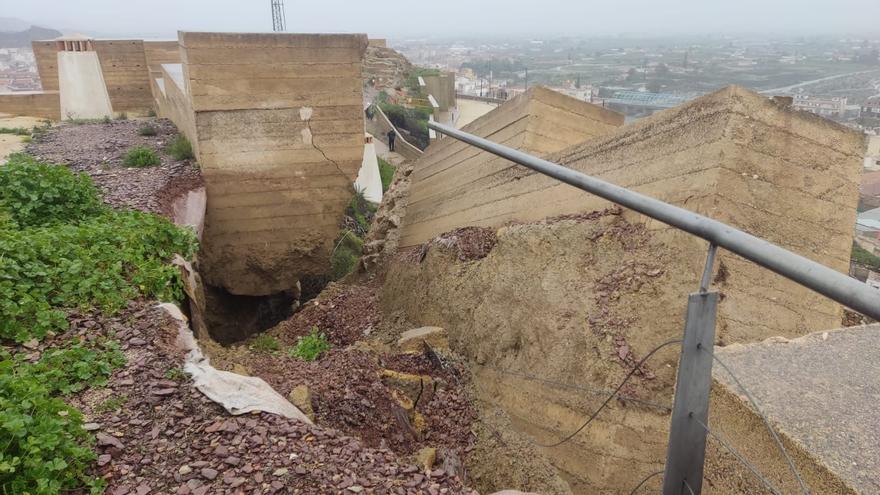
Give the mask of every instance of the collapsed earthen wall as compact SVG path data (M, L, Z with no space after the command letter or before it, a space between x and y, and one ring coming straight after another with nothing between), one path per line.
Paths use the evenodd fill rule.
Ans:
M52 120L58 120L61 114L60 105L60 96L58 91L43 91L41 92L21 92L6 94L0 94L0 112L16 115L27 116Z
M103 76L114 112L125 112L146 113L153 105L152 94L150 88L149 75L144 48L144 42L140 40L96 40L92 42L101 64Z
M158 75L161 71L161 64L177 64L181 63L181 59L179 45L179 41L144 41L145 60L149 71L152 75Z
M476 225L500 225L496 210L484 202L486 195L501 194L515 202L518 195L516 177L519 172L514 164L450 138L441 140L430 147L414 167L407 211L401 234L401 246L408 246L423 242L434 236L457 227ZM623 115L540 87L534 87L524 94L506 103L466 126L464 130L516 149L540 156L609 133L623 124ZM519 203L523 208L534 209L540 205ZM498 190L495 185L509 186Z
M414 177L403 233L410 243L462 225L479 225L498 230L498 243L485 259L462 262L439 247L452 241L433 244L422 262L412 255L390 265L382 301L387 312L401 311L416 324L445 326L456 345L479 365L477 377L483 396L505 408L519 427L545 442L554 441L578 428L598 405L597 400L531 383L489 369L513 370L586 387L614 388L627 368L658 344L681 336L687 294L697 288L707 243L631 212L624 215L626 222L583 213L607 207L606 201L502 161L496 166L509 168L505 175L482 177L475 167L461 167L460 183L448 189L431 184L429 171L468 163L451 152L451 148L443 155L430 150ZM845 273L851 244L863 142L860 134L812 115L793 112L744 89L729 88L553 155L548 159L731 224ZM790 337L839 326L840 306L722 250L717 261L713 286L722 293L718 321L718 343L751 342L778 335ZM565 447L545 450L579 493L624 493L635 473L649 473L662 466L669 415L626 402L616 405ZM678 350L662 350L650 363L652 378L643 375L630 392L659 404L670 404ZM439 194L432 209L412 205L416 197ZM492 113L472 123L475 134L492 119ZM512 131L491 140L518 145ZM546 222L548 216L572 219Z
M184 32L179 34L186 87L194 114L198 156L207 187L208 203L201 266L207 283L240 295L265 295L292 289L301 276L326 273L334 239L363 157L362 59L368 41L365 35L225 34Z

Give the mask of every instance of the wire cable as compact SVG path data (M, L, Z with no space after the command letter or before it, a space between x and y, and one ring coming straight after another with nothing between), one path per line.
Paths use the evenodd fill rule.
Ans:
M663 343L653 349L644 357L631 369L623 380L613 392L605 400L602 404L590 417L586 422L573 432L558 442L550 444L543 444L535 442L537 446L548 448L556 447L565 443L573 438L591 423L598 415L620 391L630 378L634 375L637 370L641 369L642 365L658 351L666 346L682 342L682 339L675 339Z
M614 391L608 390L576 385L547 379L538 376L516 371L499 368L490 365L480 364L474 364L480 367L523 379L537 382L542 384L561 388L581 391L590 393L594 395L604 396ZM616 394L616 397L621 400L641 404L659 409L668 412L673 408L669 406L622 394Z
M634 495L644 484L652 478L658 475L660 475L664 473L664 471L658 471L648 475L647 477L643 478L639 484L630 492L630 495Z
M782 495L780 491L768 480L750 463L735 449L722 438L715 433L706 425L695 416L690 417L704 428L706 432L722 445L726 449L732 454L745 466L775 495Z
M767 417L758 405L756 401L739 379L727 365L714 353L712 353L713 358L732 378L737 385L742 391L761 418L765 426L770 433L779 450L781 451L791 471L797 480L804 495L810 495L809 490L776 432L771 425ZM701 347L702 351L706 349Z
M695 493L691 487L690 486L686 479L683 479L682 481L685 486L688 490L690 494L691 495L695 495Z

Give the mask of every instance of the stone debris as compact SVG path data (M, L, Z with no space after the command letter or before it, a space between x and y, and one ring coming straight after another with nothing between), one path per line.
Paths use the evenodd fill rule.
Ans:
M439 350L448 350L449 348L447 332L442 327L422 327L403 332L397 342L397 346L400 352L415 353L420 353L424 351L424 345L427 343L432 349Z

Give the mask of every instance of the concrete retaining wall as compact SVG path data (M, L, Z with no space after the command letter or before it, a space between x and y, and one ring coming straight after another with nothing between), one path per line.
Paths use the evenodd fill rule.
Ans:
M407 159L413 161L418 160L423 154L422 150L407 141L391 122L383 111L376 105L372 105L373 119L367 122L367 130L377 139L388 144L387 133L393 130L397 136L395 142L395 152Z
M21 92L6 94L0 94L0 113L7 113L12 115L27 116L52 120L59 120L61 116L60 105L60 97L58 91L42 91L38 92Z
M496 226L515 216L516 211L502 219L490 198L514 204L522 212L542 209L541 204L517 202L518 195L529 186L518 181L525 169L453 139L444 139L430 146L422 159L417 162L413 173L408 206L400 242L402 247L421 243L443 232L459 227L474 225ZM525 94L499 107L466 126L464 130L529 153L541 155L562 149L590 138L610 133L623 123L623 115L540 87L534 87Z
M292 289L301 276L328 272L329 256L346 205L354 192L352 186L362 162L364 133L362 82L362 59L368 41L365 35L235 34L183 32L179 34L186 90L194 113L197 153L207 188L208 204L202 254L202 273L208 283L240 295L265 295Z
M97 40L93 42L101 64L104 79L114 112L122 112L145 113L153 107L152 94L150 89L149 76L144 48L144 42L140 40Z
M433 95L440 107L440 111L444 112L448 111L456 106L455 81L455 72L443 72L438 75L431 75L423 76L428 94Z
M59 85L57 61L57 50L56 42L52 41L35 41L31 43L41 84L43 91L59 91Z

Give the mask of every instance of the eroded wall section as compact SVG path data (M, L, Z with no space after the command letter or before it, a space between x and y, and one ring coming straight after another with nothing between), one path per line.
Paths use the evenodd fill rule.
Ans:
M266 295L292 289L303 275L325 274L329 268L329 258L344 210L353 193L352 186L362 161L364 122L361 71L367 37L362 35L243 34L183 33L179 33L186 90L194 113L198 155L208 193L208 204L201 260L206 282L238 295Z

